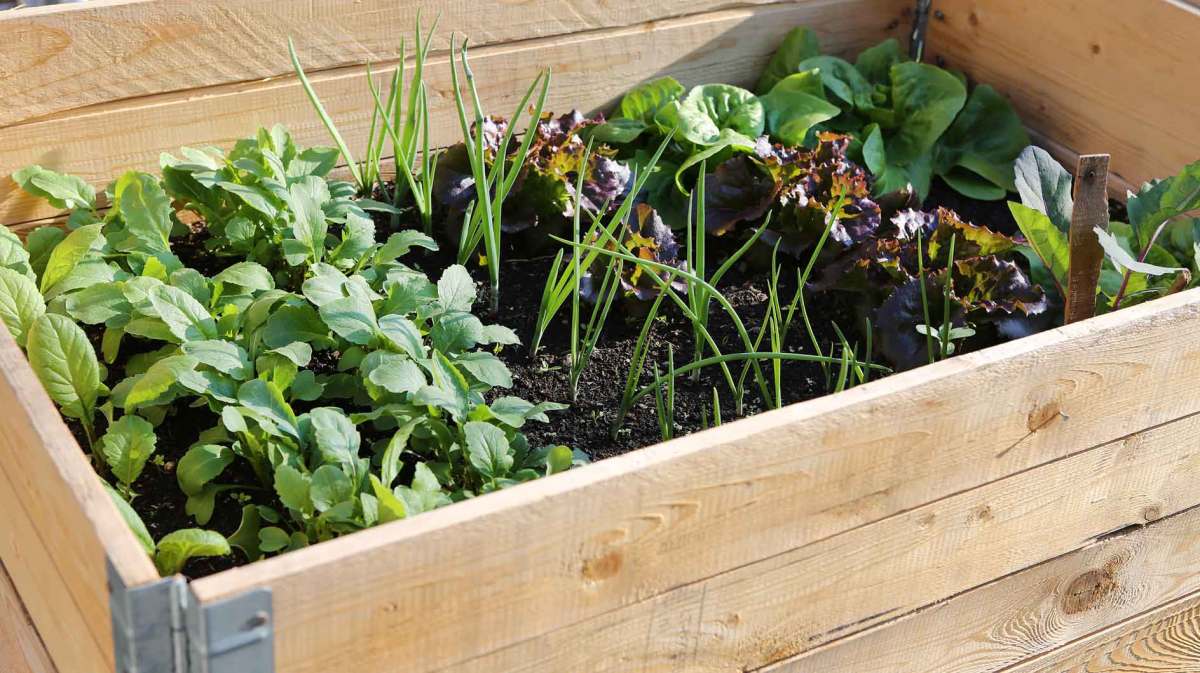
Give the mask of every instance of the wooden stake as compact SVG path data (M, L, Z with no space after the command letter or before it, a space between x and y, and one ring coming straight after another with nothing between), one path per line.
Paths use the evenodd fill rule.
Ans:
M1091 317L1095 314L1096 292L1104 254L1094 230L1097 226L1107 231L1108 225L1107 181L1110 155L1104 154L1079 156L1073 193L1074 207L1069 233L1069 272L1065 312L1065 323L1071 323Z

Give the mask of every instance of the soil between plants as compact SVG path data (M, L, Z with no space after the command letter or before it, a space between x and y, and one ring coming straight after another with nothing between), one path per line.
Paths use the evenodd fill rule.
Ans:
M529 400L569 403L570 409L551 413L550 423L530 422L522 429L533 446L562 444L581 450L596 461L657 443L661 438L653 394L645 396L630 410L615 435L611 431L646 308L620 302L614 307L572 401L569 390L568 303L546 332L537 356L531 358L528 349L552 257L522 258L510 249L501 268L500 311L487 316L489 288L482 269L471 268L480 292L475 310L486 323L500 323L515 330L523 342L498 353L513 373L513 388L495 391L496 396L513 395ZM214 425L217 418L204 406L175 409L159 429L157 455L134 485L135 506L155 541L172 531L197 525L185 509L187 499L177 484L174 467L201 431ZM767 410L752 373L746 376L746 401L740 415L719 368L709 366L696 377L684 375L676 382L673 436L683 436L714 424L713 389L718 391L722 423ZM826 352L839 340L834 323L864 358L863 315L852 294L808 291L805 297L816 338ZM759 260L735 265L718 286L736 310L752 339L758 334L767 306L767 266ZM217 481L236 486L218 495L212 519L204 526L228 536L237 531L243 504L272 504L274 495L263 491L245 463L236 460ZM652 362L665 369L669 351L678 367L691 361L693 354L692 326L668 300L650 332L648 353L640 384L651 381ZM944 205L957 211L966 219L1009 234L1017 232L1005 202L979 202L961 196L937 182L924 207ZM819 397L830 391L830 376L819 364L792 361L781 364L784 405ZM204 249L202 224L172 246L185 264L211 276L235 260L210 257ZM714 301L708 328L724 354L746 350L731 318ZM239 550L228 557L192 559L184 570L190 578L203 577L247 562ZM453 260L449 254L416 250L403 260L436 280ZM783 350L810 354L815 351L797 313ZM715 239L710 242L710 268L715 268L732 252L737 242ZM785 263L779 286L781 299L790 301L796 288L795 265ZM118 373L135 350L129 339L111 370ZM315 355L312 369L336 362L336 353ZM392 231L387 217L377 218L381 242ZM67 420L82 447L88 444L77 422ZM742 362L729 363L735 379L741 374ZM99 331L89 334L99 346ZM364 441L371 431L363 426ZM591 306L584 305L584 321ZM120 378L110 374L110 384Z

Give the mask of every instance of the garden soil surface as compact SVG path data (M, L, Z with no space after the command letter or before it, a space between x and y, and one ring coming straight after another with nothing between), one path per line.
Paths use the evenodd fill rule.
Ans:
M653 394L638 401L614 433L613 427L637 337L644 321L645 306L616 303L572 401L568 387L569 347L567 328L568 303L546 332L539 352L532 358L528 350L551 258L520 259L511 251L502 266L500 309L497 315L486 315L488 287L481 269L473 269L480 295L476 308L485 322L507 325L518 333L523 345L507 347L499 354L513 373L514 387L496 392L530 400L570 403L570 409L551 413L550 423L529 422L523 429L533 446L563 444L583 451L595 461L660 442L661 432ZM203 407L185 409L168 418L159 431L158 454L136 483L134 505L155 540L174 530L197 525L185 509L186 499L176 482L174 467L201 430L213 426L216 417ZM752 373L746 375L744 407L739 411L718 367L708 367L696 377L680 376L675 388L675 413L671 432L677 438L715 423L714 389L719 397L721 423L767 410ZM807 308L817 340L827 354L838 341L838 327L861 359L865 359L864 317L849 294L806 292ZM767 265L761 255L732 269L719 285L753 338L759 333L767 306ZM648 356L640 378L643 386L650 380L654 362L664 371L671 352L677 367L692 361L694 343L691 325L668 300L650 331ZM230 536L238 527L243 503L271 504L275 497L260 490L249 470L240 460L226 469L219 482L234 486L217 496L213 518L204 526ZM838 368L792 361L782 363L783 405L828 394ZM958 211L965 219L1008 233L1016 231L1004 201L987 203L965 199L943 186L936 186L925 207L945 205ZM747 351L732 320L714 301L708 329L724 353ZM200 228L173 246L185 263L211 276L225 264L204 254ZM185 571L191 577L202 577L246 562L237 550L231 557L191 560ZM403 260L436 279L452 260L445 254L416 251ZM815 352L798 310L783 350L798 353ZM786 264L780 280L780 298L790 302L796 288L796 266ZM733 242L710 241L710 268L715 268L732 250ZM69 422L83 447L87 444L77 423ZM735 379L742 374L742 362L729 363ZM364 445L373 438L368 428L362 427ZM386 240L388 226L381 226L377 240ZM770 363L763 370L770 382ZM585 322L590 305L582 307ZM324 358L332 365L335 353Z

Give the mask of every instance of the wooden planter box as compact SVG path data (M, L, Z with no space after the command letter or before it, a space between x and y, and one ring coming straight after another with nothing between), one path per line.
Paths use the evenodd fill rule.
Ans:
M13 341L0 329L0 558L0 657L18 670L99 673L128 660L125 628L134 595L186 598L178 644L194 651L230 645L222 626L247 645L187 670L290 673L440 671L581 673L595 671L919 672L1196 670L1200 665L1200 487L1200 291L1194 290L659 445L537 482L192 582L164 585L126 528ZM353 146L363 141L370 110L363 62L395 67L394 48L415 19L416 0L97 1L0 17L0 175L35 162L103 183L125 169L155 167L159 153L185 145L227 145L263 124L283 122L307 145L327 142L288 67L284 44L293 34L318 89ZM926 54L1006 92L1040 141L1068 160L1082 152L1110 152L1118 191L1200 158L1199 9L1179 0L935 0ZM908 39L913 0L608 0L482 0L444 5L441 31L471 35L484 98L493 110L509 110L539 67L554 66L551 109L601 107L642 79L670 73L685 83L752 81L786 30L811 24L834 51L852 53L887 36ZM55 216L23 195L6 177L0 187L0 220L22 231ZM444 51L430 68L439 140L455 140ZM214 616L248 594L266 600L263 615ZM273 644L273 660L237 663L237 658ZM170 601L151 631L170 628ZM139 671L154 669L144 640Z

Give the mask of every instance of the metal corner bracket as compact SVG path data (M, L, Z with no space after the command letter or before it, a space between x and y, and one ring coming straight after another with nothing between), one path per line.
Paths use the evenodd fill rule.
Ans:
M111 563L107 561L107 568L116 668L116 673L274 673L274 650L272 596L270 589L257 589L223 600L201 605L184 578L175 576L137 587L127 587Z

